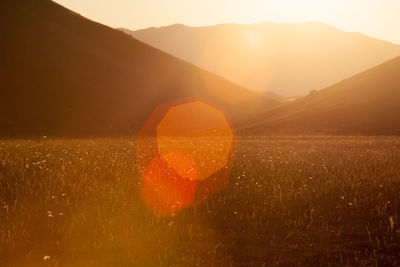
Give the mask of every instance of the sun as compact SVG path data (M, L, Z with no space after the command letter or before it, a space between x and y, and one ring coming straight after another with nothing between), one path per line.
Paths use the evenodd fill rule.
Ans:
M262 45L264 40L262 35L259 31L253 30L251 31L246 31L244 34L244 42L249 49L254 50L259 49Z

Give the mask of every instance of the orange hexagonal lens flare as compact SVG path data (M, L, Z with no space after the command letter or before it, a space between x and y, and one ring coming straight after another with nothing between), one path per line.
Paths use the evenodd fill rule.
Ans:
M180 166L184 162L176 161L171 161L165 156L174 151L178 151L193 158L199 169L199 180L204 180L212 174L225 166L227 162L233 137L232 131L225 117L222 112L200 101L196 101L172 107L157 126L157 141L159 154L179 173Z
M227 184L234 154L234 134L224 114L218 109L201 101L187 99L162 105L156 109L139 132L137 139L137 146L138 168L142 175L142 198L153 210L156 214L161 216L175 214L185 207L198 204L220 190Z
M181 209L190 205L194 197L197 180L183 179L178 173L174 171L164 159L160 157L156 157L151 163L143 174L141 183L142 187L142 191L141 191L143 199L150 205L155 213L162 216L174 214L180 211ZM174 157L172 154L170 157Z

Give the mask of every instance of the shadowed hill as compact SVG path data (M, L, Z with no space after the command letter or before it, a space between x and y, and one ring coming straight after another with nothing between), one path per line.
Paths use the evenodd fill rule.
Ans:
M206 27L190 27L182 25L174 25L165 27L144 29L132 32L124 30L140 40L215 73L247 88L259 91L273 91L280 95L289 96L305 96L312 90L319 90L384 62L400 55L400 46L366 36L359 33L344 32L328 25L314 22L306 23L276 23L266 22L252 25L226 24Z
M5 136L46 134L65 135L119 135L134 134L154 108L159 104L185 97L197 97L221 107L233 120L244 114L249 114L263 106L273 106L278 102L260 96L217 76L151 47L119 31L91 21L53 2L44 0L3 0L0 4L0 33L2 37L0 44L1 55L0 66L1 86L0 95L0 135Z
M307 96L268 111L261 115L245 121L240 126L242 131L247 133L260 134L271 132L301 132L305 133L312 132L353 134L400 134L400 56L374 68L338 83L321 91L314 91Z

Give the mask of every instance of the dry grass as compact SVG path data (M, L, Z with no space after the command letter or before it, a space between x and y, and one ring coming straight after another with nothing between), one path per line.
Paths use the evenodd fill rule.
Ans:
M267 137L240 140L229 184L225 189L195 208L189 208L172 218L156 218L140 200L140 179L137 173L135 143L130 139L40 140L0 140L0 266L223 266L318 265L383 266L400 265L400 137Z

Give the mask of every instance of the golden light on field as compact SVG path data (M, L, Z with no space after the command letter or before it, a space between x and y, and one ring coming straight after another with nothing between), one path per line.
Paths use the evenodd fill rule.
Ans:
M223 113L218 109L201 101L189 99L185 99L162 105L155 110L142 128L137 138L137 153L139 169L142 176L142 197L146 204L151 207L155 214L162 216L175 214L187 206L199 204L210 196L223 188L227 183L234 153L233 141L234 137L233 131Z

